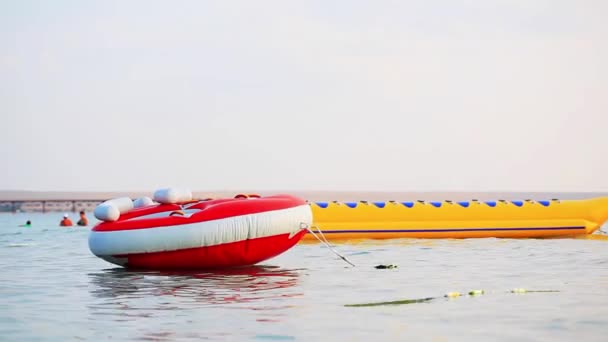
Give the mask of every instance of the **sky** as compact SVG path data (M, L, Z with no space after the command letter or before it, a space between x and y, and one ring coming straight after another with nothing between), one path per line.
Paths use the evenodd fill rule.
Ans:
M199 191L210 190L476 191L608 191L608 1L428 1L63 1L0 0L0 189L55 191L132 191L177 186Z

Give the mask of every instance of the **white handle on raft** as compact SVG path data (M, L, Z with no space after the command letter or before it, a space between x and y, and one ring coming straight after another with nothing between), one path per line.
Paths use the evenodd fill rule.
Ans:
M117 221L121 214L128 212L133 209L133 202L130 198L126 197L122 197L106 201L97 206L94 211L94 216L98 219L104 221Z
M171 188L163 188L165 189L160 189L154 192L154 201L165 204L169 204L182 202L186 202L192 200L192 195L191 191L183 189Z
M137 199L133 201L133 204L134 208L139 208L149 206L154 204L154 202L151 198L147 197L144 196L144 197L137 198Z
M94 216L98 219L102 221L116 221L120 217L120 213L117 207L113 204L104 202L97 206L94 210Z

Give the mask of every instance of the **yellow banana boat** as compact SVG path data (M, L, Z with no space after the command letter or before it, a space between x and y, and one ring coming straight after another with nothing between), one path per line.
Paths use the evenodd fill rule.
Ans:
M313 232L318 227L328 240L349 239L435 238L539 238L583 235L592 233L608 220L608 196L584 200L539 200L457 201L365 202L310 202L313 215ZM305 240L316 239L309 233L304 236Z

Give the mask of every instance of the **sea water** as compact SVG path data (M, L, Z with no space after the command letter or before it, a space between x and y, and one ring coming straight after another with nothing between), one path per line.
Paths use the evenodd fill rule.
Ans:
M489 341L606 341L608 334L608 241L599 236L594 239L487 239L439 240L409 239L336 244L336 250L354 263L356 267L349 266L321 244L300 244L283 254L254 267L214 272L134 272L112 265L90 254L87 241L90 227L58 227L61 214L21 214L0 214L0 341L127 340L139 341L224 340L341 340ZM348 307L344 305L434 297L425 303L364 307ZM447 292L465 292L484 289L484 295L443 298ZM514 288L558 291L550 292L509 293ZM375 269L380 264L396 264L394 269ZM27 219L33 222L32 227L20 227Z

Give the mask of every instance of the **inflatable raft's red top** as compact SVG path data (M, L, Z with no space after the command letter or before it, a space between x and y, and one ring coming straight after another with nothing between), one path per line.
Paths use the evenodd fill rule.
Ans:
M214 220L237 216L291 208L306 204L305 200L289 195L279 195L264 197L256 195L238 195L233 199L225 199L197 200L174 204L157 204L146 207L134 209L121 215L117 221L111 222L101 222L91 230L101 232L129 230L180 225ZM166 211L171 213L163 215Z

